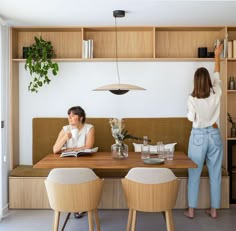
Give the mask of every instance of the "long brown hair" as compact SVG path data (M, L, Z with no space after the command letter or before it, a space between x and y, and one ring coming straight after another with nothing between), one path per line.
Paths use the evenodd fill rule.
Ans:
M207 69L203 67L197 69L194 75L194 88L192 93L190 94L194 97L199 98L208 98L210 95L211 91L214 93L213 87L209 73Z

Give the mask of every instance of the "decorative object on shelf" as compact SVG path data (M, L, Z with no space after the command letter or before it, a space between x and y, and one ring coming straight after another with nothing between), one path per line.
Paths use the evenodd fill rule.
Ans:
M225 41L227 40L223 39L225 40L216 39L214 42L214 49L222 44L223 44L223 48L221 54L220 53L220 58L225 58L226 56L225 57L226 53L226 48Z
M231 58L232 58L233 54L233 41L231 40L229 41L228 42L228 56L226 57Z
M236 40L233 40L233 52L232 53L233 57L231 58L236 58Z
M113 118L109 120L110 126L111 124L111 129L112 135L115 140L116 143L111 146L112 156L112 157L116 159L120 159L127 158L128 156L128 144L127 146L124 142L125 139L128 139L143 140L143 138L133 136L133 135L128 134L128 132L125 128L124 120L122 119ZM149 139L148 141L150 141Z
M30 71L30 75L31 75L33 79L30 83L28 87L28 90L32 92L38 92L38 89L44 85L45 84L49 84L51 80L49 79L48 72L51 69L54 76L58 74L59 68L57 63L51 61L52 58L56 56L53 50L53 47L50 41L45 41L40 35L40 38L34 37L35 41L35 43L30 46L26 55L25 69Z
M23 47L23 59L26 59L28 56L29 47Z
M113 84L107 85L94 89L94 91L109 91L114 94L118 95L122 95L130 91L131 90L146 90L146 89L134 85L126 84L122 84L120 83L120 79L118 63L118 59L117 50L118 50L117 46L117 26L116 19L117 17L122 18L120 17L125 17L125 11L123 10L117 10L113 11L113 16L115 19L115 43L116 65L118 81L118 84Z
M228 85L228 89L231 90L235 90L235 81L233 76L230 76L230 79Z
M228 121L232 124L231 131L231 137L236 137L236 125L231 116L229 113L227 113L228 117Z
M198 58L207 58L208 56L208 54L207 47L199 47L198 50Z
M215 55L214 52L208 52L207 54L207 58L214 58Z

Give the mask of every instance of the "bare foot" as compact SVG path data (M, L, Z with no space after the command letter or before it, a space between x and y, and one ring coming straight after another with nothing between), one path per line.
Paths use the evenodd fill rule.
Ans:
M190 219L193 219L194 217L194 212L193 208L189 208L185 213L184 211L184 215Z
M217 217L216 209L212 208L211 209L207 209L205 212L207 213L205 214L208 214L211 218L216 219Z

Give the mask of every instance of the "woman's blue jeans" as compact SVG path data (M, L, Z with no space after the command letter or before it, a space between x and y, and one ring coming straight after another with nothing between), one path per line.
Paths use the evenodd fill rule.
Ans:
M211 208L220 208L221 188L221 170L223 154L223 148L219 129L211 126L204 128L192 128L191 134L190 136L188 154L191 159L198 165L198 168L191 168L188 170L189 174L188 187L188 203L190 208L196 208L198 204L198 199L200 179L201 174L202 170L205 160L208 168L210 184Z

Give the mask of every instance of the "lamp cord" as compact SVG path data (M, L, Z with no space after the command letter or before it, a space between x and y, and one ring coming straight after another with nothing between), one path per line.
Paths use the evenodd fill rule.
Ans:
M119 71L118 60L117 49L118 45L117 38L117 27L116 16L115 19L115 46L116 44L115 50L116 64L117 74L118 78L118 82L120 85L120 78Z

